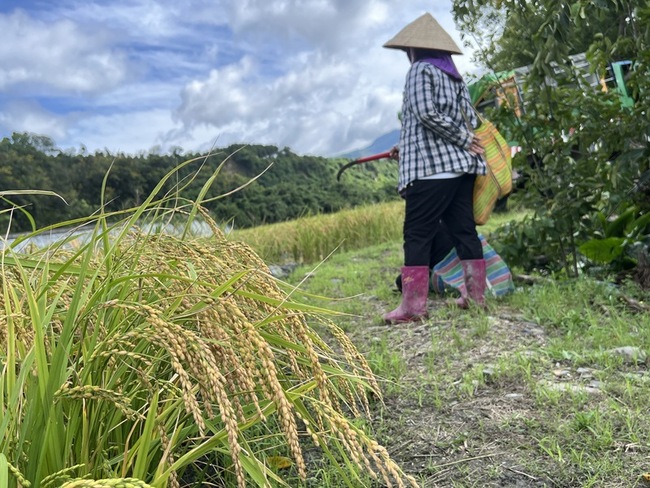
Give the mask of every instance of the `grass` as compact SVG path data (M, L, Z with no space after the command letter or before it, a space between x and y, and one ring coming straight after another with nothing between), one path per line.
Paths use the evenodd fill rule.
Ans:
M562 281L540 280L538 284L518 287L516 292L498 301L491 298L487 311L462 311L445 305L445 298L430 297L430 320L421 324L382 326L380 316L400 301L393 284L401 259L401 244L395 240L345 252L339 250L323 263L300 266L287 281L300 285L303 301L347 314L334 318L368 359L375 373L381 378L385 401L375 404L369 427L399 463L424 486L577 486L640 487L648 470L650 418L650 375L646 353L650 352L650 317L628 306L622 295L644 301L648 293L631 285L621 287L584 278ZM633 348L639 355L621 353L624 347Z

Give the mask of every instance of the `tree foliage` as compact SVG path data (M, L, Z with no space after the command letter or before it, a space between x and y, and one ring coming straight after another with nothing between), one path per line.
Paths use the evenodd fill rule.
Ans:
M648 119L650 78L650 7L626 0L577 0L566 2L554 0L517 1L511 0L455 0L454 11L458 24L480 47L477 59L486 69L500 70L529 65L529 71L523 87L525 105L517 118L506 105L490 114L524 149L514 163L529 176L524 198L535 213L522 223L510 225L493 240L512 263L529 267L541 262L553 270L564 270L574 275L585 265L595 263L579 250L598 248L595 244L584 247L589 241L606 239L608 224L624 212L634 212L633 222L644 228L629 229L619 242L627 259L611 259L620 266L637 263L641 254L647 255L650 237L647 220L638 218L650 209L648 188L650 151L650 123ZM600 77L605 74L609 62L627 59L633 61L633 68L626 82L635 100L634 107L623 107L617 93L590 86L571 67L570 56L585 51L592 73ZM484 29L491 21L493 28Z
M259 145L233 145L213 151L212 155L182 169L174 182L167 183L160 196L174 189L174 185L189 184L185 192L188 198L196 199L208 177L222 164L221 171L206 197L205 205L216 221L242 227L285 221L306 215L334 212L359 205L399 199L395 189L397 166L392 162L381 162L364 165L347 172L339 183L334 176L344 161L311 156L297 156L287 148ZM151 154L132 156L99 151L92 154L61 151L50 138L24 133L16 133L0 142L0 190L52 190L65 199L35 195L21 195L0 201L0 225L14 233L30 229L30 220L10 209L20 206L29 212L39 227L90 215L99 209L102 184L106 177L105 199L107 211L122 210L137 206L151 193L163 176L183 162L200 155L175 152L167 155Z

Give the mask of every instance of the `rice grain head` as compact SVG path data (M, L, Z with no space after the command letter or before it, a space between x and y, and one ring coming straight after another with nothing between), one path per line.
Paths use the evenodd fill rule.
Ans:
M196 429L194 442L207 441L217 428L223 430L238 488L247 487L246 474L240 460L245 439L246 455L255 455L255 439L246 438L251 429L241 430L244 423L261 422L274 429L267 417L274 416L301 479L308 477L298 427L298 420L316 445L324 445L332 434L347 448L354 463L389 482L393 478L401 487L403 474L383 450L376 448L365 434L352 427L347 412L368 411L368 391L379 398L380 389L368 363L341 329L316 313L302 312L280 288L266 265L247 245L228 241L217 228L210 239L181 239L167 235L132 232L118 242L109 261L99 253L92 256L89 266L103 278L92 283L94 287L107 286L93 293L106 299L78 308L75 338L81 346L71 352L71 363L79 353L79 369L67 379L56 394L56 402L108 401L129 421L144 422L148 400L160 394L160 405L181 404ZM52 323L71 323L66 315L74 290L87 284L56 275L58 280L42 280L49 284L48 296L59 296L58 309L52 316ZM159 444L168 454L160 463L168 468L179 456L173 443L183 446L185 439L176 440L174 422L155 424ZM67 488L140 487L150 486L136 478L76 479L61 485ZM13 321L26 330L26 304L10 296L10 303L0 303L0 325ZM318 320L330 330L336 344L330 346L310 327L308 319ZM3 269L2 281L18 288L21 284L9 270ZM68 254L54 253L48 257L52 261L69 259ZM179 483L173 472L167 480L174 487ZM90 349L82 347L91 335L95 339ZM97 384L81 383L80 378L93 378ZM34 339L26 334L21 338L28 345ZM309 420L299 411L307 408ZM132 377L134 386L124 382Z

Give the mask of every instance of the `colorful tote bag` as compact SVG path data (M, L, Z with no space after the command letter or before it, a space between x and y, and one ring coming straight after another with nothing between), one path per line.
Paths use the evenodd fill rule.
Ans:
M494 249L487 241L483 235L479 234L483 250L483 255L486 262L486 275L487 289L493 295L497 297L502 296L513 291L514 287L511 273L507 265ZM454 247L443 260L434 266L431 276L431 288L437 293L441 295L445 293L446 289L453 288L464 294L465 288L463 269L459 258Z
M474 187L473 197L474 219L477 225L484 225L489 219L497 200L509 194L512 190L512 161L510 147L492 123L478 115L482 123L474 131L485 150L484 158L487 166L487 174L477 176Z

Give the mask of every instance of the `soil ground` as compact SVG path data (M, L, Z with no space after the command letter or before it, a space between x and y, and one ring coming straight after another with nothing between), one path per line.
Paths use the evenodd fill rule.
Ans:
M650 470L650 455L647 444L615 442L606 448L620 465L604 476L589 476L581 471L598 460L590 459L582 465L559 447L554 451L552 439L556 438L553 423L562 420L562 405L541 398L535 385L544 384L544 391L570 392L561 401L575 402L570 397L575 393L585 410L597 409L605 399L599 383L589 369L577 367L570 362L553 364L542 352L548 337L544 329L537 324L525 321L517 311L496 305L485 316L478 312L461 321L432 319L425 323L369 326L361 321L350 325L347 333L360 350L373 361L394 362L393 382L385 382L383 403L377 403L372 424L377 440L385 446L396 461L424 487L571 487L588 486L611 487L650 487L641 473ZM530 359L530 375L499 370L502 358L516 354L524 365ZM648 379L648 366L636 364L627 372ZM429 302L429 311L446 306L441 299ZM381 369L390 371L390 365L384 363ZM548 452L539 447L548 444Z

